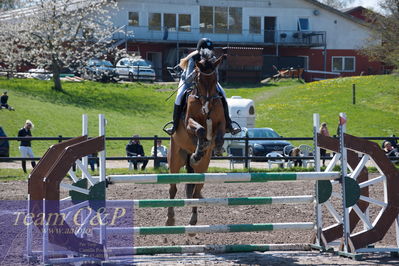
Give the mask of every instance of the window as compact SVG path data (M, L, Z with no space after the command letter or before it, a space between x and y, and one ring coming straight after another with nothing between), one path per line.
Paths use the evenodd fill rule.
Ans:
M179 31L191 32L191 15L187 14L180 14L178 15Z
M298 21L298 31L305 31L310 30L309 19L307 18L299 18Z
M169 31L176 31L176 14L171 14L165 13L164 16L164 27L168 28Z
M249 19L249 33L258 34L262 33L261 32L261 17L254 17L250 16Z
M129 25L130 26L139 26L139 13L137 12L130 12L128 13L129 19L128 23Z
M150 30L156 30L160 31L161 29L161 13L149 13L148 21L149 29Z
M354 72L355 70L355 57L332 57L332 71L343 72Z
M215 33L227 33L228 27L228 11L227 7L215 7Z
M205 6L201 6L200 9L200 32L203 33L213 33L213 7Z
M230 7L229 10L228 22L229 28L230 33L236 34L240 34L242 31L242 8Z
M220 7L204 6L200 6L200 33L229 33L240 34L242 31L242 8L234 7Z

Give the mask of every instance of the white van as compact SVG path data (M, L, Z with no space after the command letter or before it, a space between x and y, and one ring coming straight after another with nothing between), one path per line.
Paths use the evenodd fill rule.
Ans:
M116 70L119 75L119 79L126 79L130 81L139 80L144 80L155 81L156 77L155 71L152 67L151 62L140 58L122 58L117 62L116 66Z
M254 128L255 126L255 108L254 101L250 99L245 99L240 96L232 96L231 98L227 98L227 101L231 120L236 122L242 127L250 128Z
M237 122L241 128L255 128L255 119L256 117L254 100L242 98L241 96L232 96L231 98L227 98L228 107L231 120ZM231 144L231 140L225 140L223 147L225 151L227 151L227 147ZM227 138L232 137L236 137L241 134L239 134L232 136L229 132L223 137Z

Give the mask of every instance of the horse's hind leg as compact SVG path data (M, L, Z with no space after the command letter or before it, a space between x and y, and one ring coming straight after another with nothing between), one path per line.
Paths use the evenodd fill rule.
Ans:
M186 192L186 197L189 199L193 198L193 196L195 192L196 184L186 184L185 188ZM192 215L189 224L191 225L195 225L197 222L197 207L193 207L192 210ZM191 167L190 162L190 155L188 155L187 158L186 165L186 169L188 173L194 173L194 169Z
M175 215L174 208L172 207L168 207L167 220L165 224L167 226L171 226L175 225ZM174 199L176 195L177 191L177 187L176 184L170 184L169 192L170 198L170 199Z
M168 161L170 170L168 171L171 173L178 173L181 167L184 165L185 161L186 154L181 152L181 150L175 145L173 137L171 140L171 147L168 153ZM175 215L174 208L172 207L168 207L166 226L171 226L175 225ZM176 195L177 191L177 185L175 184L170 184L169 192L170 198L170 199L174 199Z

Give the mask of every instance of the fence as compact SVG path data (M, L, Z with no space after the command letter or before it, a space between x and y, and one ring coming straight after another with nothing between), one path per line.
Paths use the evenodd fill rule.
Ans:
M213 156L211 160L240 160L244 161L244 167L249 168L250 160L265 160L265 156L250 156L248 152L250 145L250 141L263 140L278 140L297 141L301 140L306 141L312 141L313 137L293 137L271 138L253 138L246 137L242 138L225 138L225 140L240 141L244 141L244 156ZM155 162L158 160L164 159L167 157L157 157L157 140L169 140L169 137L160 137L155 135L152 137L139 137L139 140L152 140L154 148L154 156L133 157L121 156L106 157L106 160L114 161L127 160L152 160ZM22 138L14 137L0 137L0 144L4 141L19 141L23 140L42 141L55 141L60 142L73 138L60 136L56 137L26 137ZM382 141L385 140L398 141L399 137L391 136L389 137L361 137L362 139L371 140L378 140ZM0 162L21 161L27 159L22 157L0 157ZM132 137L106 137L106 141L130 141ZM314 159L314 156L284 156L284 159L288 160L303 159ZM399 157L392 156L388 158L392 161L399 161ZM320 159L332 160L332 156L321 156ZM283 159L280 157L268 157L268 159ZM42 157L29 158L38 161ZM96 157L92 157L93 159L97 159ZM336 138L335 134L333 138Z

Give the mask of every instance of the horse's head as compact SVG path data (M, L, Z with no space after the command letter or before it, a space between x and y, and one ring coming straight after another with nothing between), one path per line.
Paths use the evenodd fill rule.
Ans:
M196 84L199 91L197 92L202 95L209 97L216 94L217 76L217 69L218 65L222 62L223 56L216 59L212 50L206 49L201 49L200 54L201 58L196 64L197 77L196 78Z

